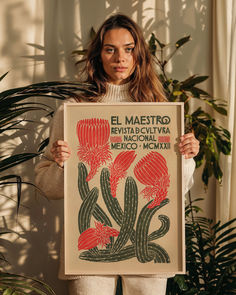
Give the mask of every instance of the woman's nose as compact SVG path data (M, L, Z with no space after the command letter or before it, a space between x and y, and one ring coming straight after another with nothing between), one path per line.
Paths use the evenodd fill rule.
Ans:
M116 62L121 62L125 60L125 54L123 50L117 50L116 52L115 59L116 57Z

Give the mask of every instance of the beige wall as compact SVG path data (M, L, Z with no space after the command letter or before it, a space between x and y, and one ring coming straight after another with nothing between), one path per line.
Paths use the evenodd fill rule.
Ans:
M169 67L170 76L181 80L193 74L211 75L211 0L155 0L137 1L71 0L67 1L59 0L1 0L0 7L0 58L1 70L0 75L10 70L9 74L1 83L1 90L46 80L73 79L76 72L71 54L72 50L79 48L81 44L86 45L89 39L89 31L92 26L96 29L105 18L112 13L119 11L131 16L144 28L145 37L149 38L151 32L155 32L161 41L171 43L186 35L191 35L192 39L175 57ZM3 248L12 266L6 266L6 269L42 278L54 287L57 295L62 295L66 294L64 283L57 280L58 254L63 207L63 201L49 201L36 192L32 187L24 186L24 190L18 223L15 222L15 203L1 195L1 223L10 227L14 226L20 237L14 234L8 237L12 243L6 241ZM12 133L7 149L16 152L26 150L31 152L35 151L48 125L48 121L40 117L44 114L35 114L31 117L38 122L45 123L36 128L40 124L36 123L26 125L28 130L21 133ZM214 192L214 180L210 185L210 193L205 202L204 206L208 216L214 216L215 209ZM195 185L192 191L193 197L201 197L205 195L199 172L195 172ZM34 164L32 160L20 168L18 172L24 174L24 180L33 181L33 173ZM10 189L5 193L15 199L14 189ZM1 143L1 152L6 153L6 147ZM210 81L205 84L205 88L210 91ZM58 103L47 102L56 109ZM6 142L9 138L3 136L1 140Z

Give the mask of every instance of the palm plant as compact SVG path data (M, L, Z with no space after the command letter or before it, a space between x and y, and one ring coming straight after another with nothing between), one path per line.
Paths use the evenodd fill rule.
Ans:
M58 99L63 100L70 96L76 97L78 91L89 91L86 87L86 85L75 82L57 82L46 82L38 83L19 88L11 89L1 92L0 93L0 135L7 135L22 128L22 124L27 121L23 116L28 112L43 111L48 115L53 115L53 109L42 103L28 100L29 98L36 97L46 97L50 99ZM0 267L0 294L7 295L29 294L31 293L44 295L49 294L56 294L48 285L41 281L33 278L29 278L22 275L6 273ZM16 154L12 154L0 157L0 185L1 189L8 185L16 185L17 189L17 214L19 209L21 198L21 187L23 183L33 185L32 183L24 182L21 176L14 174L7 174L8 169L14 167L39 155L47 142L47 140L40 145L39 149L34 152L24 152ZM0 236L14 232L9 229L0 228ZM0 252L0 262L6 262L6 258ZM0 77L0 82L7 74L7 73Z
M35 293L33 294L47 295L49 294L56 295L52 288L43 282L39 280L30 278L25 276L13 274L2 272L0 272L0 294L5 295L18 295L29 294L33 292Z
M45 114L52 116L54 110L47 105L39 102L32 101L28 101L28 98L37 97L46 97L50 99L56 99L63 100L69 97L76 97L79 91L85 91L89 92L87 85L76 82L63 82L54 81L50 82L37 83L23 87L6 90L0 93L0 135L6 135L10 132L22 129L22 124L27 121L23 116L26 112L43 111L47 113ZM0 174L11 168L31 159L40 155L43 149L47 144L47 139L41 143L39 150L32 153L19 153L14 155L2 156L0 159ZM18 197L17 199L18 203L17 207L18 209L21 195L21 187L22 181L20 176L13 174L0 176L0 187L10 184L15 183L17 184L18 192ZM0 77L0 82L7 74L7 73ZM12 179L16 179L13 182Z
M199 207L194 205L191 199L189 204L186 208L186 271L187 269L186 275L178 275L168 281L167 295L193 295L197 294L202 295L232 295L236 293L236 280L235 276L236 266L236 254L235 250L236 244L235 238L236 238L235 226L236 218L231 220L227 223L221 224L221 222L215 223L211 220L205 217L194 216L196 212L199 211Z

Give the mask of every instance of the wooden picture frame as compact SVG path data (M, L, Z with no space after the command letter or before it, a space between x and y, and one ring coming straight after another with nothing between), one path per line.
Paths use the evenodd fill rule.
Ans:
M96 275L123 274L152 275L185 274L184 196L183 185L183 159L178 150L179 137L184 133L184 110L183 103L119 103L113 104L95 103L66 103L64 114L64 128L65 140L69 143L72 153L65 165L65 188L64 211L65 233L65 274L72 275Z

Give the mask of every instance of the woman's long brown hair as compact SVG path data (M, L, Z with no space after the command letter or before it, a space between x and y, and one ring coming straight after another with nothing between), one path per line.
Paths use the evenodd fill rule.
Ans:
M135 42L135 47L133 53L135 65L135 69L130 78L129 94L133 101L140 102L157 102L166 101L162 85L158 78L157 74L154 69L152 57L145 41L141 30L137 24L133 20L126 16L121 14L117 14L112 16L105 21L100 28L89 46L86 60L85 71L87 75L87 82L93 85L95 92L93 96L87 97L88 100L93 101L97 101L102 96L106 94L107 88L107 82L109 82L109 78L103 68L101 58L101 54L104 37L107 31L118 28L123 28L128 30L131 34Z

